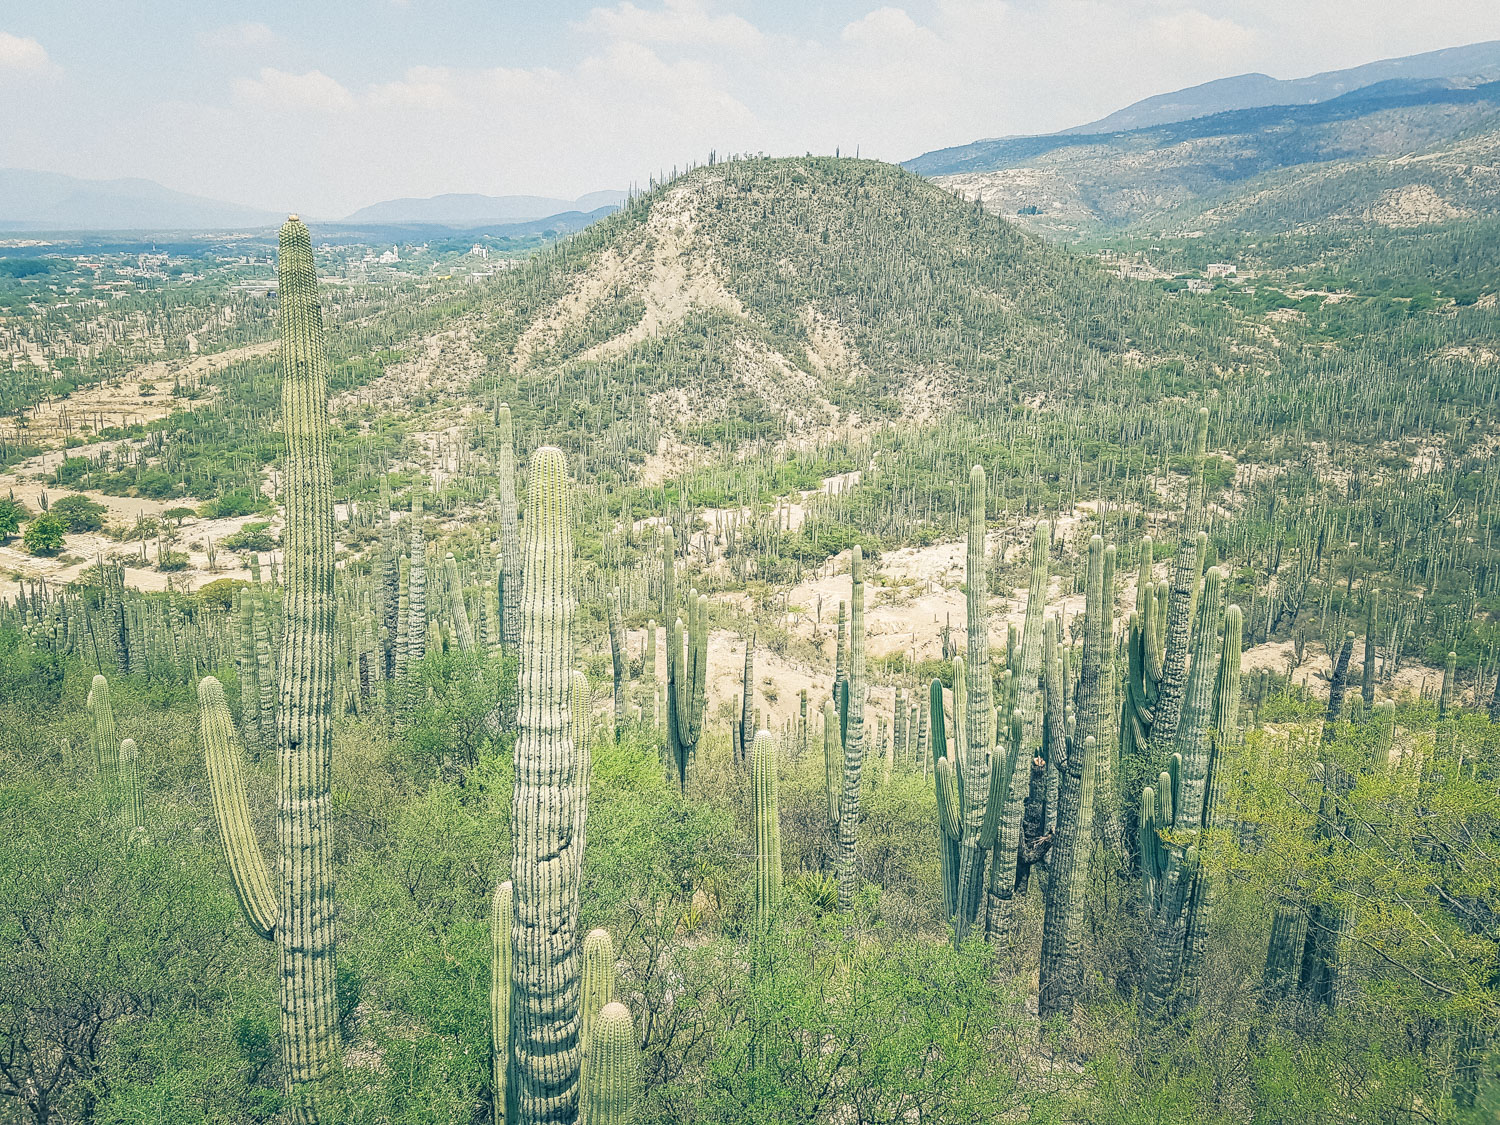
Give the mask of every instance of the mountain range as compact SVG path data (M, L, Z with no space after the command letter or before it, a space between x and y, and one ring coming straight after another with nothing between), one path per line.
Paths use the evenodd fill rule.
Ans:
M608 190L589 193L575 200L530 196L491 196L479 194L443 194L426 198L403 198L380 202L360 209L341 221L348 224L430 224L463 228L532 221L569 212L587 213L617 205L628 197L625 191Z
M145 179L88 180L57 173L0 168L0 230L27 231L257 228L277 223L285 217L277 213L179 192Z

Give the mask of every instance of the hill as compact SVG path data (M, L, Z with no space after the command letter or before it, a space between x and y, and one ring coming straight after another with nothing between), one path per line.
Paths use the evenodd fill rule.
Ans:
M627 197L627 192L610 190L590 193L575 200L530 196L491 196L479 194L445 194L424 198L406 198L384 201L364 207L342 220L345 224L378 225L433 224L454 227L468 228L533 221L568 212L589 212L619 204Z
M280 214L174 191L145 179L87 180L56 173L0 168L0 230L150 230L216 229L269 226L285 217Z
M1389 82L1314 105L1240 110L1152 128L1107 134L1042 137L987 143L929 155L907 165L948 187L1044 232L1067 236L1148 221L1209 201L1228 197L1256 178L1297 167L1404 158L1489 128L1500 114L1500 82L1460 88L1445 82Z
M1391 80L1422 81L1439 79L1500 80L1500 41L1491 41L1373 62L1361 66L1322 73L1300 79L1280 80L1258 73L1233 76L1146 98L1096 121L1062 131L1066 134L1098 134L1138 129L1241 109L1318 103Z

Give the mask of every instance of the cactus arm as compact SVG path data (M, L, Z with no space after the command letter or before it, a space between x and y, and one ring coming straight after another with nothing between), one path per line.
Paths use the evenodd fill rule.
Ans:
M603 1008L613 1000L616 974L616 958L612 940L607 930L595 928L586 935L583 943L580 982L580 1024L579 1039L580 1049L586 1061L599 1015Z
M461 652L467 653L473 650L475 643L474 634L465 603L462 584L456 560L450 551L444 557L444 575L449 601L449 610L453 623L458 646Z
M279 910L262 854L251 827L241 753L235 738L233 722L219 681L212 676L203 679L198 687L200 732L205 754L213 807L230 872L232 886L248 923L256 933L267 940L273 939Z

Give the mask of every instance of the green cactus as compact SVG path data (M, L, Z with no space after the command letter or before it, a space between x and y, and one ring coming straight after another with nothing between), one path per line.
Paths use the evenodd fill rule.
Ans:
M754 831L756 870L755 899L755 919L757 930L765 931L772 925L781 898L782 882L776 739L770 732L762 730L755 735L751 757L751 818Z
M524 561L518 529L518 515L516 491L512 416L508 405L502 403L497 407L495 420L498 433L497 466L501 545L501 627L502 643L506 652L514 654L519 650L521 630L520 604L524 579L523 571Z
M843 754L837 712L833 702L829 700L823 705L825 774L829 824L836 832L839 814L840 788Z
M249 824L232 723L218 682L209 676L200 686L200 718L213 786L215 808L237 893L253 929L278 943L285 1080L294 1122L315 1122L337 1063L336 1007L334 982L335 918L329 825L334 644L334 512L327 442L327 362L310 240L305 226L293 216L282 228L279 269L283 424L286 438L284 478L286 580L277 733L281 781L277 816L278 878L275 898Z
M642 1082L639 1048L632 1019L627 1008L619 1002L609 1002L599 1013L582 1087L579 1109L579 1125L632 1125L638 1111Z
M408 588L409 616L407 632L407 664L408 672L425 658L427 649L426 548L422 520L422 506L420 498L413 498L412 523L410 535L410 567ZM412 706L416 697L409 695L407 705Z
M586 935L582 946L580 1000L579 1045L586 1061L599 1014L603 1008L613 1000L617 964L613 943L610 935L605 929L595 928Z
M990 669L988 635L988 589L985 539L987 502L985 473L977 464L970 472L968 503L968 531L966 549L966 602L967 642L965 664L966 716L955 736L962 739L965 747L959 759L964 799L962 806L964 833L959 849L959 898L956 916L956 940L961 942L978 914L987 850L980 845L978 836L988 805L994 729L992 696L993 680Z
M707 598L691 590L686 600L688 619L686 626L680 618L674 621L668 655L667 720L670 748L681 788L685 793L686 781L701 735L706 704L706 682L708 655L707 634Z
M1021 717L1020 732L1011 739L1007 778L1000 779L1005 796L1000 810L992 866L990 912L997 916L990 924L991 932L1005 932L1010 926L1009 912L1014 890L1022 836L1022 812L1030 786L1030 764L1033 757L1041 752L1043 704L1041 688L1043 624L1048 579L1051 526L1046 520L1037 524L1032 543L1028 600L1020 648L1016 708Z
M1450 651L1447 655L1445 663L1444 674L1439 698L1438 713L1439 720L1448 718L1453 707L1457 661L1457 652Z
M753 631L746 643L742 680L741 711L736 742L737 753L740 761L748 760L756 733L753 723L754 705L754 662L756 635Z
M851 911L858 880L856 853L860 802L860 775L864 750L865 642L863 555L861 546L856 544L852 550L849 677L846 683L847 701L844 710L844 759L838 827L838 907L841 913Z
M1373 707L1376 657L1376 637L1379 597L1378 590L1372 589L1367 596L1361 695L1363 704L1366 709Z
M1329 698L1323 730L1323 741L1331 741L1334 737L1337 722L1340 718L1347 689L1348 668L1352 657L1355 635L1352 630L1346 633L1342 644L1335 658L1331 672Z
M145 806L139 770L139 756L135 742L129 738L121 742L118 752L118 769L120 777L120 792L124 807L126 825L132 829L145 827Z
M576 1110L579 1077L577 940L580 843L580 753L573 739L571 706L572 626L575 606L572 579L572 536L568 516L567 457L561 450L544 446L532 459L526 504L523 594L520 607L521 623L518 724L512 804L512 877L514 882L512 1071L515 1121L520 1125L572 1120Z
M119 743L107 679L101 674L95 674L86 704L91 720L91 740L96 759L97 774L110 800L118 790L119 773L118 749Z
M623 733L627 719L627 707L630 683L619 591L617 587L611 591L607 599L607 622L612 661L613 711L615 739L619 739Z
M490 1012L493 1119L496 1125L501 1125L513 1119L507 1099L511 1018L512 1014L512 962L513 883L508 880L497 884L492 900L490 920L491 954Z
M250 589L241 589L236 596L236 609L240 642L237 665L241 722L245 743L257 748L264 744L261 729L259 670L254 624L254 600Z
M1112 592L1106 581L1112 576L1102 536L1094 536L1089 543L1082 655L1077 692L1080 747L1059 730L1062 667L1054 661L1049 667L1048 693L1052 739L1048 747L1059 751L1058 815L1053 832L1049 877L1046 888L1037 1009L1043 1020L1070 1013L1079 982L1079 954L1083 906L1100 775L1101 737L1113 724L1105 685L1107 658L1112 636ZM1055 631L1049 629L1046 640L1055 648Z
M461 652L468 653L474 651L475 639L464 598L462 584L456 560L453 553L449 552L444 557L444 576L449 602L449 613L453 623L456 640Z

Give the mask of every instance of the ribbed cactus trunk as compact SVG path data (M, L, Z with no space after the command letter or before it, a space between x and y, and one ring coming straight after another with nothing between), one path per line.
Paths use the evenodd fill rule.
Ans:
M985 542L987 505L986 478L981 466L971 468L968 502L968 532L966 550L966 599L967 645L965 668L967 700L966 725L956 733L964 741L965 751L960 760L963 782L964 838L960 846L959 897L956 921L957 940L961 942L978 916L988 852L980 846L979 832L985 818L991 771L990 757L994 739L993 682L989 664L987 559Z
M1022 838L1022 812L1030 787L1031 759L1041 750L1043 718L1043 695L1040 682L1045 603L1049 573L1051 526L1046 520L1037 524L1032 543L1028 600L1020 648L1016 706L1021 718L1019 736L1012 739L1010 777L999 819L991 883L996 892L990 908L1000 916L991 925L996 932L1007 931Z
M1375 667L1377 655L1376 641L1379 595L1377 590L1371 590L1367 596L1361 691L1361 696L1364 707L1369 710L1374 704Z
M612 940L607 930L596 928L586 935L582 947L580 998L580 1050L586 1059L600 1012L613 998L617 964Z
M1323 741L1331 741L1334 737L1337 722L1341 716L1347 688L1348 670L1352 655L1355 638L1353 631L1348 631L1334 660L1331 672L1329 698L1323 730Z
M1173 565L1173 576L1167 604L1167 621L1163 641L1162 666L1150 733L1150 748L1154 760L1164 759L1171 753L1180 719L1188 673L1188 659L1197 584L1202 571L1199 538L1203 504L1203 476L1208 420L1208 409L1201 408L1196 419L1192 466L1180 543Z
M513 883L508 880L497 884L492 900L490 920L491 952L490 966L491 1058L493 1119L496 1125L505 1125L513 1118L507 1098L512 1008L512 973Z
M502 643L506 652L514 654L518 651L521 638L520 604L523 586L523 557L519 534L512 418L508 405L502 403L496 410L499 503L502 577L501 592L501 627Z
M751 816L754 835L756 873L755 896L755 917L757 929L763 931L771 927L779 905L782 888L776 738L769 731L760 731L754 737L751 755Z
M96 760L97 773L104 788L107 798L112 801L118 788L119 772L118 751L119 747L108 682L103 675L95 674L86 704L91 720L91 741Z
M1066 733L1054 737L1053 745L1068 747L1060 770L1057 819L1046 891L1038 996L1039 1013L1043 1021L1055 1015L1070 1015L1079 979L1079 947L1099 775L1100 736L1108 723L1104 680L1107 648L1112 632L1110 625L1112 600L1106 591L1105 547L1102 538L1094 535L1089 546L1082 661L1077 696L1082 747L1067 742Z
M420 498L413 501L410 545L409 604L409 617L407 633L407 667L410 675L415 666L423 660L427 651L426 545L422 523L422 510ZM409 693L408 706L416 702L415 696Z
M1439 697L1438 714L1439 719L1445 719L1449 717L1453 707L1456 677L1457 653L1450 650L1446 657L1444 673Z
M746 643L742 680L741 711L737 743L737 749L742 761L749 757L757 733L753 725L754 703L754 656L757 636L753 631Z
M145 805L139 769L139 756L135 741L125 738L118 749L120 785L120 794L126 826L133 829L145 828Z
M833 702L829 700L823 705L823 720L825 780L829 823L836 837L839 821L839 811L843 754L838 715Z
M841 912L851 911L858 884L857 854L864 717L865 671L865 635L863 567L863 549L856 544L852 550L849 673L844 720L844 756L838 831L837 905Z
M638 1041L628 1009L622 1003L610 1002L600 1012L584 1078L580 1117L582 1125L630 1125L636 1118L641 1095L642 1079Z
M537 451L531 464L525 519L524 591L521 600L518 728L512 808L512 876L514 884L512 1059L515 1117L517 1125L570 1124L577 1118L579 1069L578 886L579 761L572 734L571 695L573 592L572 579L572 539L568 513L565 453L547 446Z
M468 653L474 650L475 638L464 598L462 582L455 557L450 551L444 557L444 575L449 604L449 611L453 624L456 641L461 652Z
M281 230L279 292L282 327L282 403L286 448L284 483L286 577L277 723L280 784L277 819L279 901L277 933L280 968L283 1052L294 1119L319 1121L319 1090L332 1076L337 1063L336 1012L334 974L335 908L329 819L334 675L334 510L328 442L328 364L308 229L293 217Z
M607 621L611 651L612 670L614 732L617 740L622 736L627 721L627 707L630 684L627 654L625 650L625 637L620 602L619 589L611 590L607 600Z

